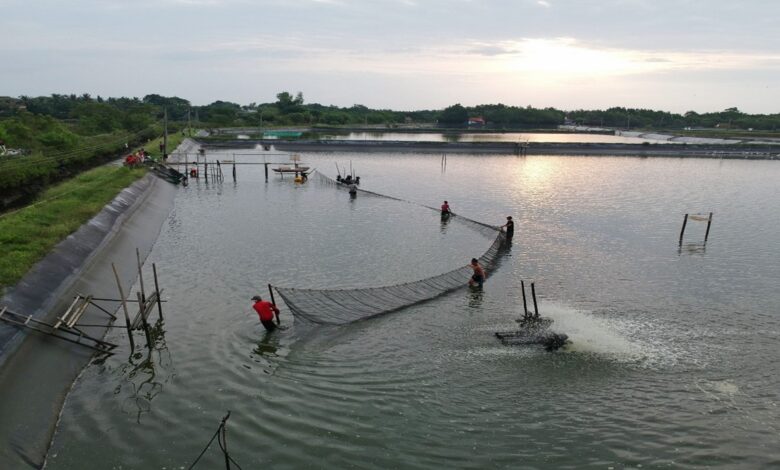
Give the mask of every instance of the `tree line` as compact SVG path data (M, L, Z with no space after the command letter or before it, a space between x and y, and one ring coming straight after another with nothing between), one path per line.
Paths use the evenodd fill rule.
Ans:
M182 124L190 122L199 127L347 126L378 126L395 127L406 124L466 129L470 118L480 117L488 129L537 129L554 128L561 124L624 129L661 130L683 130L687 128L711 128L774 131L780 127L780 114L747 114L734 107L719 112L703 113L692 111L680 114L657 110L619 107L600 110L560 110L552 107L542 108L488 104L467 107L457 104L438 110L401 111L386 109L372 109L360 104L344 107L304 102L303 93L293 94L285 91L278 93L274 102L241 104L220 100L204 106L194 106L186 99L152 94L139 98L103 98L99 96L55 94L43 97L0 98L0 137L7 145L48 150L64 150L78 146L81 137L110 133L119 130L133 132L160 122L166 110L170 121ZM33 131L45 128L43 133Z

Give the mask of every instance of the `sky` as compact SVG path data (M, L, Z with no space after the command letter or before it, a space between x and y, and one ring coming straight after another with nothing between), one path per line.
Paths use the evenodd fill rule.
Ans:
M747 113L779 113L780 105L780 0L166 0L0 0L0 96L40 96L54 93L138 97L153 93L184 98L199 106L220 100L242 104L274 102L279 91L302 92L305 102L348 107L357 104L380 109L406 110L439 109L458 103L466 106L501 103L513 106L553 107L564 110L603 109L614 106L656 109L680 113L720 111L734 106Z

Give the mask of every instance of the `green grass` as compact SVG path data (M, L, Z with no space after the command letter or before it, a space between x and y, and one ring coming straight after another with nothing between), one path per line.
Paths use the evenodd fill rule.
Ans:
M159 144L163 141L163 137L159 137L151 140L142 146L150 155L152 157L156 160L160 159L163 156L159 149ZM168 137L167 149L169 154L173 153L178 146L188 136L182 135L179 131L174 133L170 133Z
M122 167L104 166L83 173L67 181L52 187L42 193L35 203L20 210L0 215L0 294L8 286L15 284L31 267L45 256L58 243L76 230L95 215L123 189L145 174L145 169L130 169Z

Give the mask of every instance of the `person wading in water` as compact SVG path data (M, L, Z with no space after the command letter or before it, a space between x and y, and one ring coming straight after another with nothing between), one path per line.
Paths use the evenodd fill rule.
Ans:
M261 296L257 295L251 298L254 301L253 308L258 314L261 322L268 331L274 331L280 323L279 316L280 311L275 305L270 302L262 300ZM273 323L274 313L276 317L276 324Z
M469 266L473 269L473 274L469 282L469 287L479 286L477 287L482 288L486 275L485 271L479 263L476 258L472 258L471 262Z
M506 228L506 235L507 241L511 241L513 237L514 231L514 223L512 219L512 216L507 216L507 221L505 225L501 226L501 228Z

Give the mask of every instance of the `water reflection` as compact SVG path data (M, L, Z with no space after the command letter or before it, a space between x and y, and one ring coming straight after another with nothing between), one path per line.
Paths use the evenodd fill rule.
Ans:
M130 355L127 362L119 367L118 372L121 378L114 390L115 395L124 396L121 407L124 413L135 415L136 422L140 424L142 415L151 412L151 403L163 390L163 386L174 376L173 361L165 340L164 322L159 320L149 328L149 337L153 347L139 348Z
M440 217L440 233L445 234L447 230L447 228L451 219L451 214L449 213L442 213Z
M481 307L483 302L484 292L483 288L478 286L470 286L469 289L468 307L470 308L477 309Z
M262 338L255 346L252 352L262 357L278 357L277 351L280 343L279 339L279 335L275 335L274 332L266 331Z

